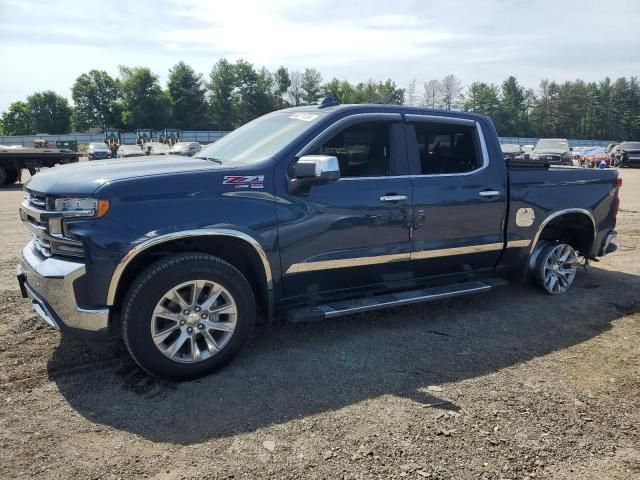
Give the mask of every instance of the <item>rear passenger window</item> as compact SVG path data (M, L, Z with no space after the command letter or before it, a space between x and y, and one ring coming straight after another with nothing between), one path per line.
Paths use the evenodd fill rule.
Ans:
M422 174L442 174L463 173L475 170L482 166L482 159L476 142L475 127L463 125L425 122L414 122L419 153Z
M341 177L363 177L386 176L390 174L391 157L390 122L369 122L354 125L344 129L326 142L314 153L334 156L338 159Z

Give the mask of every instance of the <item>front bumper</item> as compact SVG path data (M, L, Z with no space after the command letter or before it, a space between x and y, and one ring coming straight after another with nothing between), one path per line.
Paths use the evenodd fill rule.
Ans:
M32 241L23 248L21 262L17 269L17 277L23 297L30 299L32 307L47 325L63 331L85 332L97 336L108 334L109 318L109 308L90 309L82 308L77 303L74 283L83 277L86 271L84 263L71 260L63 260L54 257L48 258L43 258L37 254Z

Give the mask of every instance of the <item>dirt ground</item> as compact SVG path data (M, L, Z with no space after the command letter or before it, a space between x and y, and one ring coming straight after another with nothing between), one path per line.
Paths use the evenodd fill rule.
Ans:
M132 362L118 341L98 353L43 326L20 295L14 276L20 250L28 239L16 212L23 193L17 188L0 189L0 478L139 478L172 479L308 478L517 479L532 478L631 479L640 476L640 170L623 170L622 208L618 218L618 251L580 273L569 294L553 298L528 285L511 285L484 295L388 310L316 324L259 326L250 344L234 362L219 373L197 381L175 384L149 378Z

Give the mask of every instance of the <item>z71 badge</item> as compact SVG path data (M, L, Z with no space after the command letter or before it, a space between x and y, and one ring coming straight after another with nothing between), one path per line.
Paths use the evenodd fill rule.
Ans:
M232 185L236 188L245 188L260 189L264 188L264 175L251 175L249 176L225 176L223 182L224 185Z

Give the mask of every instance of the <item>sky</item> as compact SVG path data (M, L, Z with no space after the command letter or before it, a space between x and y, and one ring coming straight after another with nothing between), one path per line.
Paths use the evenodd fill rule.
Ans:
M409 0L325 1L303 0L151 0L0 0L0 111L34 92L49 89L70 98L70 89L77 76L92 69L105 70L116 77L119 65L148 66L159 75L164 86L169 68L182 59L206 77L214 63L223 57L232 61L241 58L273 70L283 64L291 70L318 69L326 81L334 77L354 82L391 79L404 88L415 78L420 83L452 73L468 84L475 80L498 83L513 74L526 87L536 88L543 77L558 81L577 79L599 80L605 77L640 76L640 0Z

